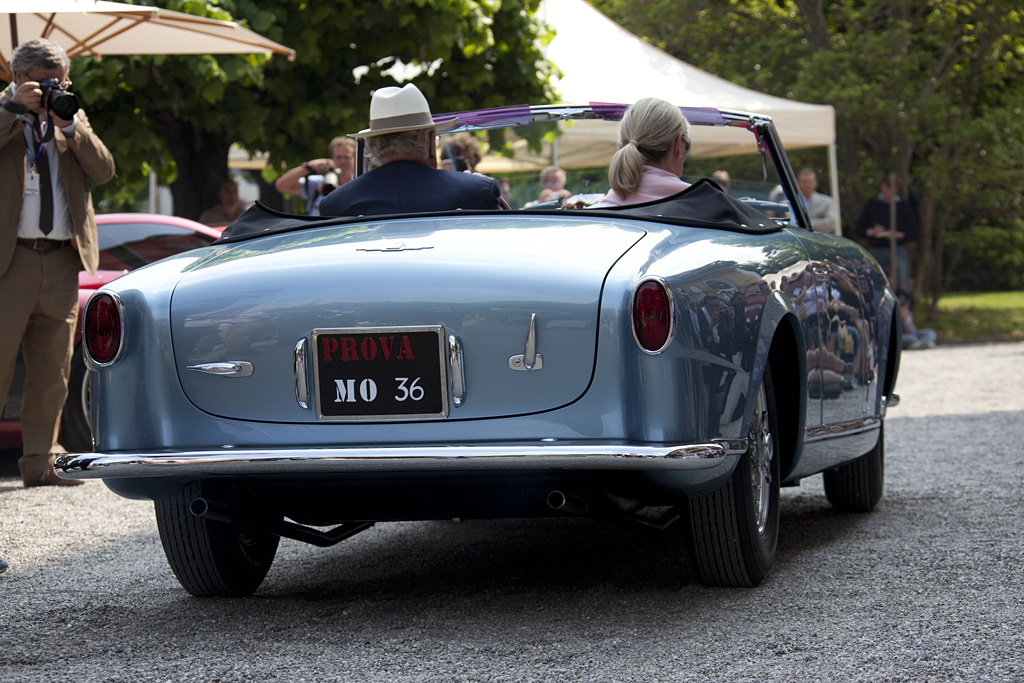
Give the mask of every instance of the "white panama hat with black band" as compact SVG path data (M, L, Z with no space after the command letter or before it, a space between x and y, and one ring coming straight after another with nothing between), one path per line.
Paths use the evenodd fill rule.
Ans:
M370 127L350 136L364 138L380 135L433 128L438 132L444 132L455 126L457 118L437 123L433 120L426 98L414 84L409 83L402 87L387 87L376 90L372 96L370 106Z

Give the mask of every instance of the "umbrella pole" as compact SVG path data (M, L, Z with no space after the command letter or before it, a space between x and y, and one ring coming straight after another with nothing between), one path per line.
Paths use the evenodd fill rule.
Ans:
M10 12L9 17L11 40L11 49L12 55L14 50L18 47L19 43L17 31L17 27L16 12Z

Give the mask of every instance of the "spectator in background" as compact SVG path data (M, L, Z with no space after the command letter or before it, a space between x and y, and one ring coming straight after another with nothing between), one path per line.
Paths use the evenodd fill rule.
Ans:
M329 158L313 159L287 171L275 181L275 189L281 193L300 197L306 201L306 211L308 215L320 215L319 206L323 198L337 187L352 180L354 175L356 144L351 137L336 137L329 143L328 152Z
M547 166L540 173L539 177L542 187L538 197L537 202L545 202L569 197L571 193L565 189L566 176L564 171L557 166Z
M804 168L798 174L799 197L811 222L814 231L835 234L839 234L833 209L832 199L826 195L817 192L818 182L816 172L809 168Z
M455 125L455 119L438 124L434 122L426 99L416 86L410 83L402 87L385 87L374 92L370 104L370 127L355 135L366 138L365 151L380 165L348 183L339 187L326 197L321 206L322 215L349 216L444 211L459 209L500 209L500 187L494 179L477 174L444 172L437 168L436 132L449 129Z
M244 212L245 207L239 200L238 184L230 180L223 183L218 192L218 204L205 210L199 217L199 222L212 226L221 226L229 224Z
M903 200L898 193L900 185L891 186L888 174L881 182L878 196L869 200L865 205L856 225L856 235L867 241L869 250L885 270L891 281L895 280L896 289L909 289L909 262L906 246L906 242L916 242L918 235L918 219L916 211L911 203ZM890 236L895 236L897 253L898 277L893 278L890 261ZM890 212L893 201L896 209L896 231L890 231Z
M81 110L56 112L44 101L41 81L50 80L67 85L70 61L63 47L41 37L22 42L9 61L15 79L0 95L0 317L4 327L0 339L0 407L6 402L20 346L25 366L21 427L23 446L18 465L24 486L72 486L82 481L59 479L52 466L56 456L66 452L57 442L61 412L66 399L78 309L78 279L81 269L95 274L99 263L98 235L89 185L107 183L115 174L114 159Z
M936 348L937 334L934 329L918 329L914 322L910 295L904 291L900 291L899 298L902 321L902 348L907 350L926 349Z
M633 104L627 109L619 125L619 148L612 159L609 171L610 191L592 208L635 204L667 198L691 186L680 178L686 157L690 148L689 124L677 107L659 98L644 98Z

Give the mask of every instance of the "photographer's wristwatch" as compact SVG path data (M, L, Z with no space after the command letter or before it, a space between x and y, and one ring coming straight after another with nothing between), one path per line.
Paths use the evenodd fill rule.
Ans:
M308 161L304 162L303 161L303 166L307 173L311 175L311 174L315 174L315 171L311 165Z

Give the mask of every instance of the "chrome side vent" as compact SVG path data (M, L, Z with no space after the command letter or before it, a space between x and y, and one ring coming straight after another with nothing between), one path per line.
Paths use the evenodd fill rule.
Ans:
M310 401L307 367L307 341L305 337L299 340L294 349L294 361L295 393L296 401L301 408L308 410Z

